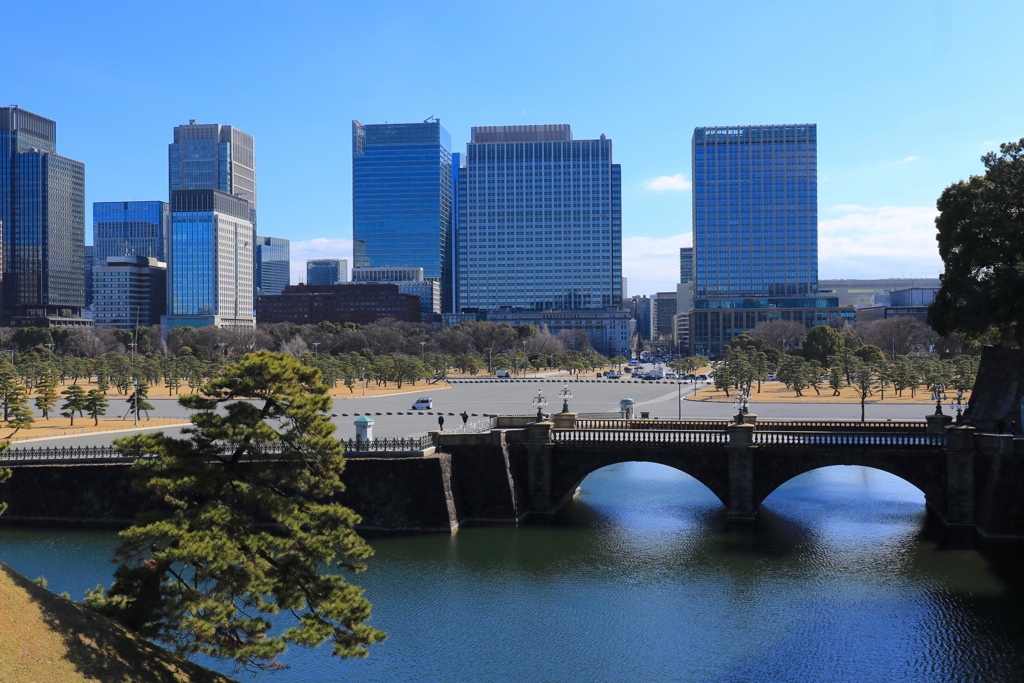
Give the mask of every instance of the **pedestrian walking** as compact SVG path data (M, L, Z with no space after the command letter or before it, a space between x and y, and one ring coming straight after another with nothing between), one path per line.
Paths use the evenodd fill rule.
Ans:
M464 425L466 424L468 420L469 415L465 410L461 413L461 417Z
M444 420L444 416L443 415L439 415L438 419L439 429L441 431L443 431Z

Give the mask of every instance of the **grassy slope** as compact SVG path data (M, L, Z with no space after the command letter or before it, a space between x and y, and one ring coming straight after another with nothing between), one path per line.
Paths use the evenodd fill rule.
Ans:
M107 683L123 682L172 683L229 683L233 680L185 660L127 631L111 621L41 588L0 562L0 680L4 683L74 683L92 681Z

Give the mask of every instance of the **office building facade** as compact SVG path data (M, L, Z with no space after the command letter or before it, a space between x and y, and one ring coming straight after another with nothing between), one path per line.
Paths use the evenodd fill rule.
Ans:
M260 295L257 300L256 311L258 323L271 323L286 322L298 324L316 324L323 321L338 323L353 322L359 324L368 324L383 318L391 318L405 322L418 322L420 318L420 304L417 297L400 292L396 285L382 284L338 284L334 285L290 285L279 295Z
M313 285L326 285L343 283L348 281L347 268L347 259L308 259L306 265L306 284Z
M168 247L168 287L167 312L162 321L165 330L181 326L201 327L213 325L224 327L250 327L254 325L253 234L248 201L217 190L171 190L171 232Z
M427 280L440 282L443 299L450 299L452 256L452 209L453 198L451 138L437 119L422 123L364 124L352 121L353 245L353 267L421 267Z
M694 309L690 323L693 353L711 357L720 356L723 346L741 332L753 329L758 323L777 319L794 320L810 327L819 324L841 325L845 319L836 298L818 296L816 124L696 127L692 142L694 266Z
M457 185L460 196L456 283L457 309L495 310L502 307L530 309L601 309L619 305L622 299L621 268L621 169L612 159L612 141L604 136L593 140L574 140L569 124L553 125L474 127Z
M92 316L95 326L115 327L120 329L133 330L138 326L159 325L166 310L166 285L167 273L166 264L150 257L129 255L107 257L102 264L94 266L93 277L94 302L92 308Z
M88 325L90 321L80 318L85 301L85 243L84 164L61 156L56 151L56 123L51 120L14 106L0 108L0 220L2 224L3 302L3 324L15 326L71 326Z
M441 290L439 282L425 280L422 268L354 268L352 272L352 279L354 283L367 283L390 284L396 285L401 292L419 297L423 322L434 322L442 312Z
M169 146L169 190L201 190L214 189L245 200L249 208L248 221L255 226L257 202L254 140L252 136L232 126L216 124L199 124L192 119L189 124L174 127L173 141Z
M256 294L280 294L286 286L290 285L290 240L266 236L257 236L255 254L255 278Z
M127 202L93 202L93 238L96 262L102 265L109 256L134 255L163 261L166 240L170 223L169 205L162 201L131 201Z
M499 324L506 323L514 327L526 324L537 326L551 334L557 336L564 331L582 331L586 333L591 347L599 353L609 358L621 355L628 358L631 339L635 329L630 312L621 310L617 306L602 310L589 309L565 310L509 310L487 311L485 320Z

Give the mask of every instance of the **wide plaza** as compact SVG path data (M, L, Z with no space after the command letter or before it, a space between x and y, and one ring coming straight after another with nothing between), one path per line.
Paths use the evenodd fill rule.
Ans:
M373 433L375 437L413 437L438 429L440 416L444 418L444 427L449 430L462 425L461 413L467 413L470 423L491 414L522 415L536 413L534 401L539 392L547 402L544 413L560 413L562 405L561 393L567 386L572 395L567 404L572 413L609 413L617 411L621 398L632 398L636 418L646 411L651 419L727 419L736 413L737 405L732 402L693 400L692 393L709 385L666 381L652 382L601 380L591 377L568 380L559 378L454 381L451 385L418 383L414 386L404 387L402 393L363 396L358 386L350 396L334 399L334 412L338 438L353 438L355 434L354 420L365 414L374 420ZM827 397L807 397L800 402L784 401L760 401L754 393L748 411L765 419L822 420L860 420L860 403L829 403ZM169 434L180 433L181 426L146 428L146 420L140 420L140 430L133 430L130 418L122 430L16 442L11 449L46 446L70 447L103 445L126 434L162 430ZM903 404L873 400L866 405L866 420L921 420L935 410L930 403ZM150 413L154 419L187 421L189 412L172 399L150 399L156 409ZM431 410L412 410L413 401L422 397L431 397L433 404Z

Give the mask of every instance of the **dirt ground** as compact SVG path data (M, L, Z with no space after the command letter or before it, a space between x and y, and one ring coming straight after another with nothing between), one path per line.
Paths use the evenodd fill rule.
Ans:
M763 382L759 393L755 384L752 390L751 404L759 401L779 403L860 403L860 397L852 387L841 388L839 396L833 396L833 390L826 385L819 387L820 395L812 388L803 389L801 397L796 396L795 392L780 382ZM866 403L886 403L919 405L932 404L929 391L922 388L918 389L912 397L910 390L904 390L903 396L898 396L889 388L883 394L877 391L866 399ZM736 391L730 389L728 398L724 392L716 389L711 385L686 398L689 400L719 402L735 402ZM942 401L946 407L956 405L956 395L953 391L951 400ZM961 400L965 408L970 396L970 392L965 392Z

